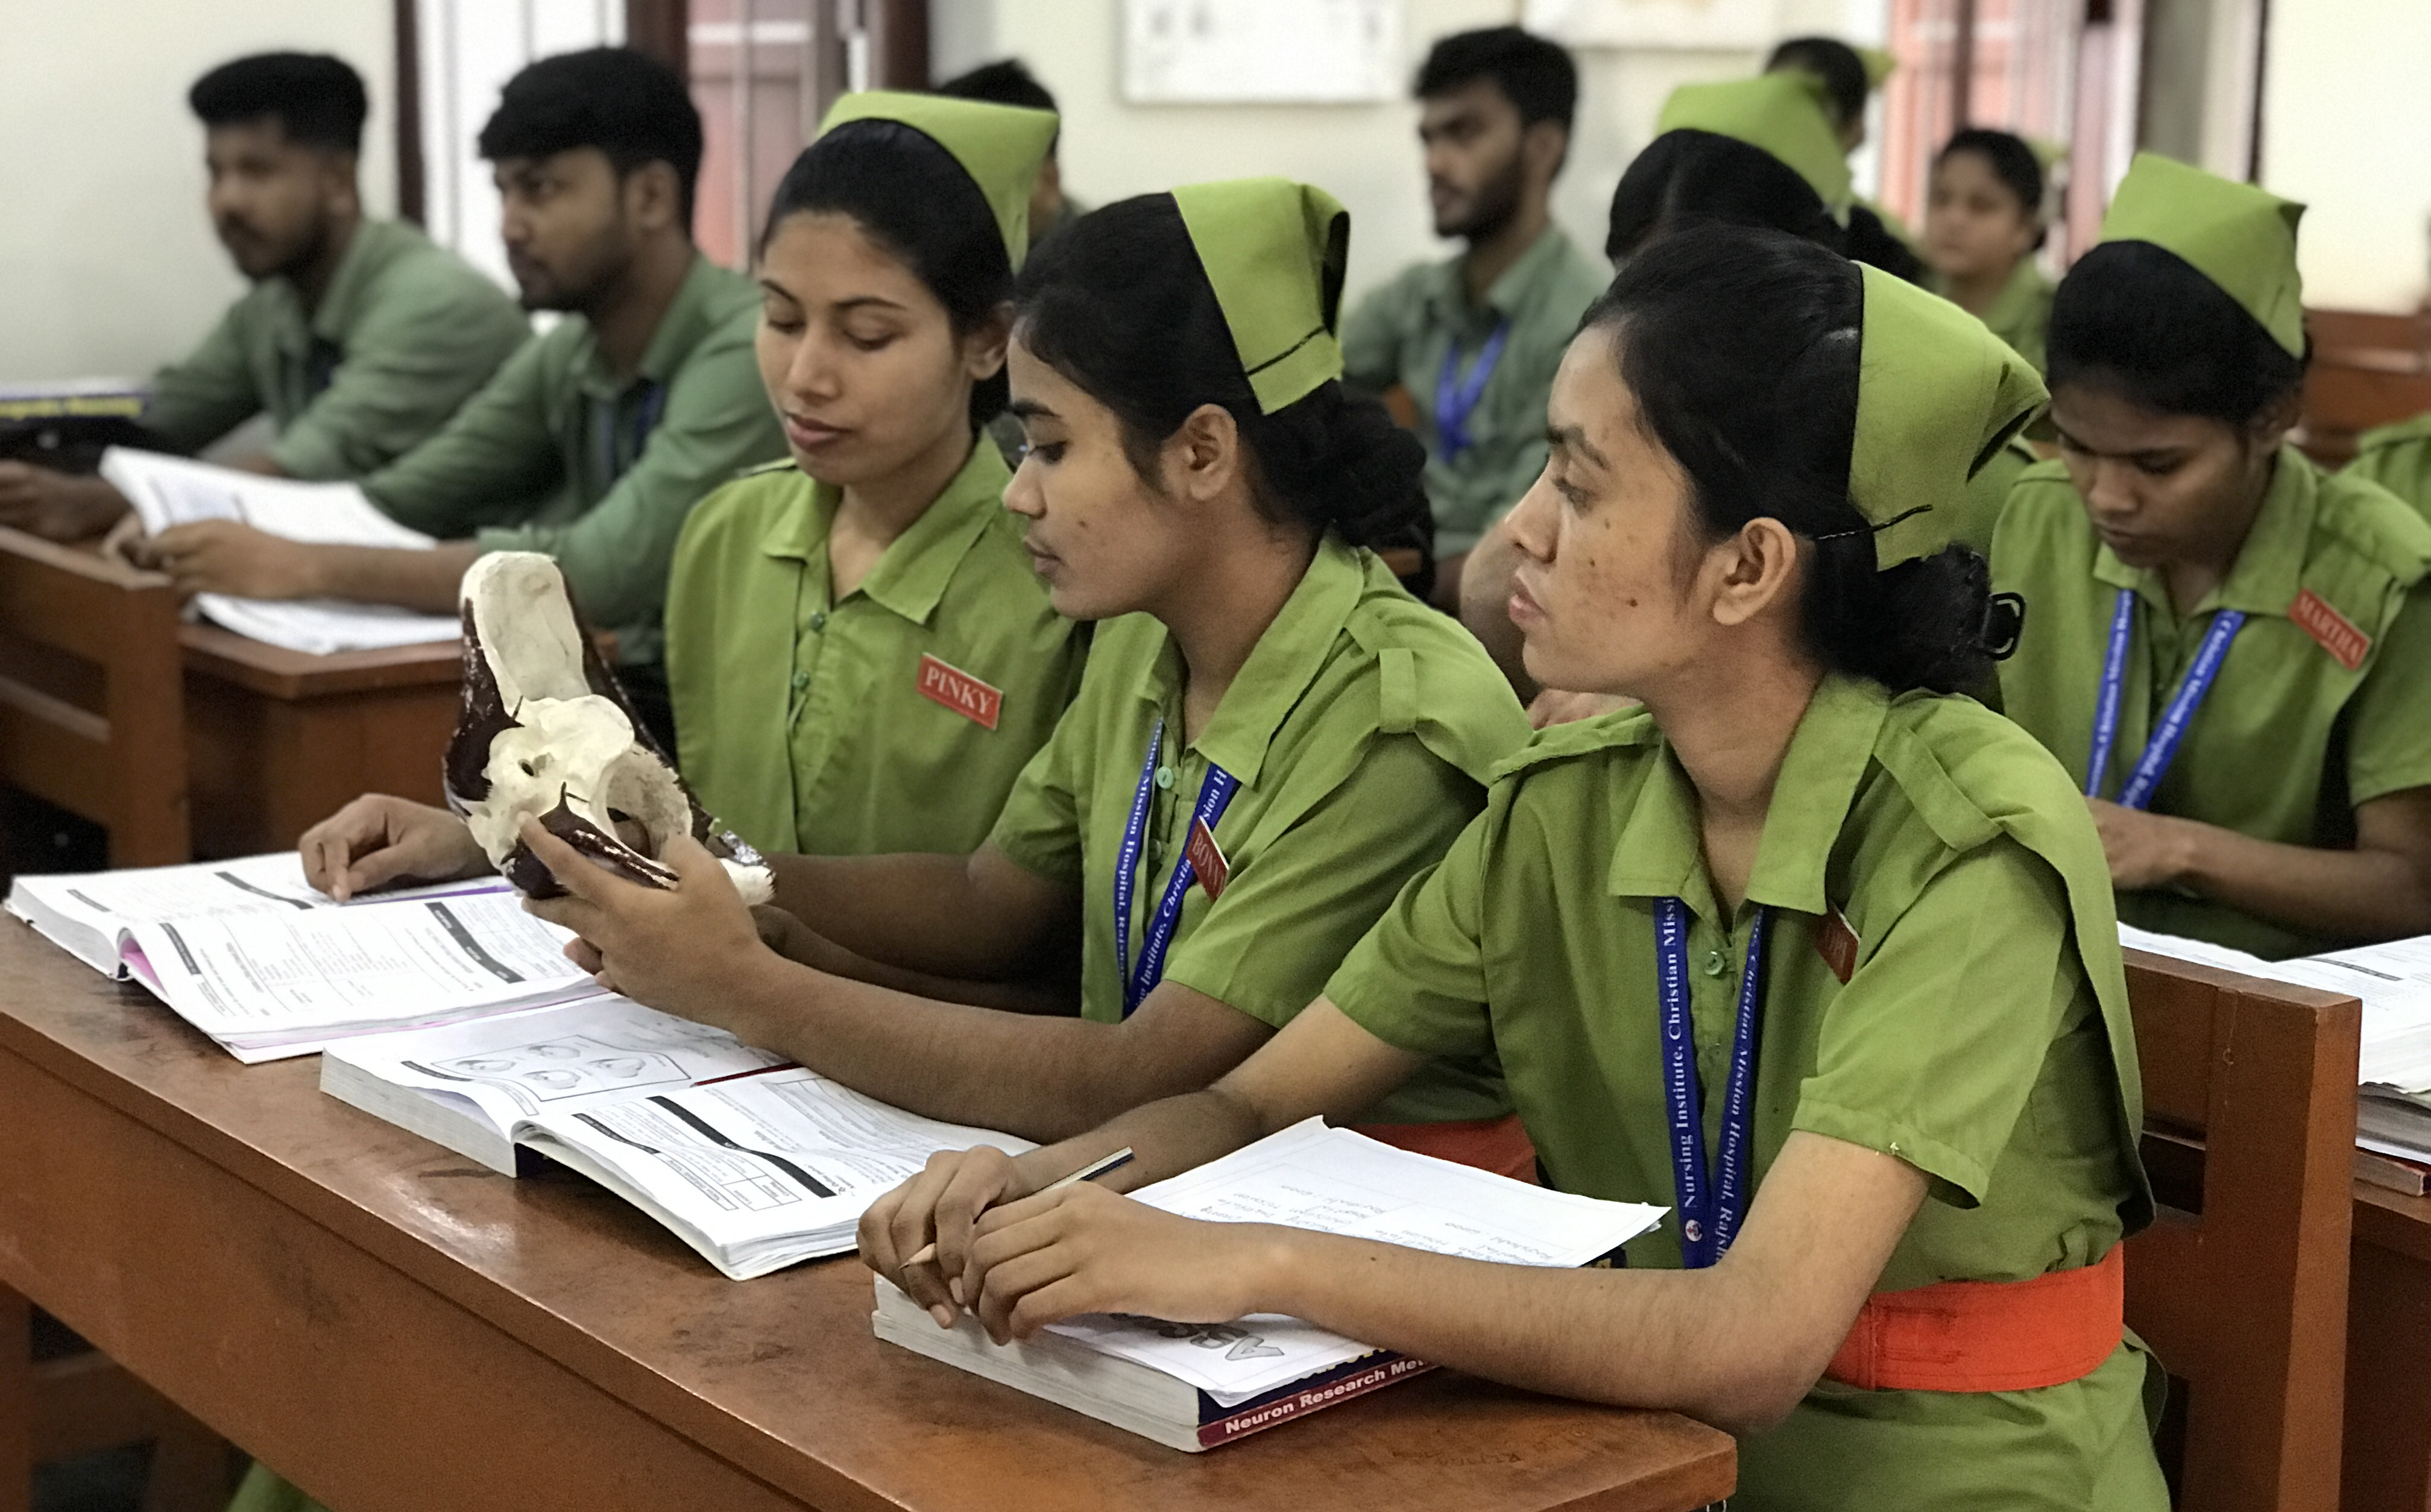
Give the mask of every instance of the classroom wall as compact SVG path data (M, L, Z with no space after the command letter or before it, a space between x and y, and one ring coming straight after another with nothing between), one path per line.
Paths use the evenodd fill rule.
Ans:
M394 210L394 15L391 0L245 0L241 4L174 0L0 0L0 141L8 144L0 171L0 382L105 375L140 377L191 346L243 286L204 218L201 131L183 103L186 89L209 66L249 52L283 48L334 52L364 74L372 101L362 170L367 204L376 215Z
M1120 96L1120 0L956 0L933 8L932 67L940 78L996 57L1019 55L1057 95L1065 122L1060 155L1067 190L1091 205L1198 179L1273 173L1318 183L1342 199L1354 217L1349 288L1352 297L1414 259L1448 255L1454 244L1436 242L1429 224L1413 104L1183 107L1127 105ZM1555 216L1584 248L1600 257L1611 191L1629 160L1649 140L1662 99L1677 83L1746 75L1762 61L1756 51L1581 51L1582 94L1570 160L1556 187ZM1520 0L1406 0L1404 47L1412 72L1433 39L1450 32L1518 21ZM1781 34L1828 30L1864 42L1881 37L1887 0L1780 0Z
M2395 311L2413 310L2426 284L2426 220L2431 217L2431 8L2423 0L2305 0L2271 6L2262 128L2265 186L2311 206L2302 226L2300 254L2308 305Z

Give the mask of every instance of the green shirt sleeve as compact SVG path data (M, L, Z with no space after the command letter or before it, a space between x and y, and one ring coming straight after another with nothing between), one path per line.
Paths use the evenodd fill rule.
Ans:
M1492 814L1471 820L1437 865L1411 879L1375 925L1357 943L1326 983L1325 995L1346 1015L1376 1036L1402 1050L1436 1055L1481 1056L1492 1048L1484 949L1484 890Z
M464 277L407 281L382 297L352 333L329 384L279 434L269 454L289 475L304 479L353 478L375 472L438 431L450 414L484 385L531 333L523 314L499 290L473 286L476 274Z
M1819 1033L1814 1070L1801 1087L1792 1126L1893 1155L1935 1180L1936 1196L1962 1208L1982 1201L2067 1012L2082 991L2090 1000L2074 950L2068 898L2060 875L2016 841L2003 837L1958 858L1934 879L1826 1008Z
M1344 381L1350 386L1378 395L1400 381L1399 329L1400 278L1371 291L1357 303L1343 328L1340 341L1345 361Z
M245 300L232 304L200 344L181 361L165 367L155 375L143 423L174 444L193 451L209 445L267 407L246 360L241 327L246 312Z
M464 539L485 525L508 520L559 484L563 462L549 423L545 389L551 337L526 343L439 433L361 483L366 494L398 522L444 540Z
M1012 789L987 841L1023 869L1048 880L1079 887L1084 876L1083 840L1080 832L1078 796L1081 775L1075 765L1090 736L1082 727L1090 704L1084 697L1066 711L1048 742L1031 758Z
M1402 881L1438 856L1480 805L1480 789L1463 772L1432 754L1415 736L1378 735L1351 775L1232 876L1195 928L1176 941L1164 978L1181 983L1280 1029L1314 1000L1342 959L1390 904Z
M761 383L748 330L729 330L701 344L669 383L663 413L640 456L595 507L568 523L494 526L478 532L484 550L531 550L552 554L585 610L600 624L630 624L654 618L661 612L676 542L692 507L747 466L768 461L781 449L770 403Z
M2370 673L2355 696L2347 743L2346 778L2350 804L2356 805L2411 788L2431 785L2431 579L2408 590L2406 601L2390 625Z

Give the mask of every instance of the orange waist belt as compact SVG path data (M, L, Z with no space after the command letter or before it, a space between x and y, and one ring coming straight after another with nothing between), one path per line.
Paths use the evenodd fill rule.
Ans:
M2012 1282L1950 1282L1870 1297L1824 1375L1860 1389L1976 1392L2034 1389L2081 1379L2114 1352L2123 1336L2123 1247L2116 1245L2093 1266Z
M1497 1118L1414 1124L1368 1124L1356 1126L1355 1132L1392 1146L1535 1184L1536 1151L1517 1114Z

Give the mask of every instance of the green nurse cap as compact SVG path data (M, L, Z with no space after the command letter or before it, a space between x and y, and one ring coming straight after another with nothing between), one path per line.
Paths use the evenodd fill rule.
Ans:
M1844 211L1852 197L1852 176L1847 160L1822 104L1820 81L1802 70L1789 69L1753 78L1679 86L1668 97L1656 124L1657 134L1677 129L1702 130L1735 139L1767 152L1800 175L1836 214Z
M1336 332L1346 263L1350 216L1325 191L1280 177L1263 177L1185 186L1172 194L1232 337L1238 357L1263 413L1272 413L1340 376L1345 364Z
M1897 59L1887 50L1866 46L1856 46L1852 49L1862 62L1869 91L1879 90L1898 68Z
M2047 394L2035 369L1976 319L1954 305L1871 266L1863 266L1864 298L1859 391L1850 479L1850 497L1872 527L1878 569L1935 553L1950 544L1968 482L2037 412Z
M2184 260L2245 309L2289 354L2301 357L2305 349L2301 281L2296 261L2296 227L2305 207L2250 185L2231 181L2162 156L2138 153L2117 191L2103 227L2101 242L2140 241L2155 244Z
M892 121L921 132L947 150L983 193L1000 229L1013 267L1020 268L1029 244L1028 212L1031 186L1058 130L1059 119L1055 112L921 93L870 91L846 94L835 102L821 126L822 134L850 122L867 120Z

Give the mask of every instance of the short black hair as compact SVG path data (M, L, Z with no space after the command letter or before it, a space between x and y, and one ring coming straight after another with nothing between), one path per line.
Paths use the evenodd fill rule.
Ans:
M1838 128L1864 116L1871 87L1863 59L1850 44L1827 36L1806 36L1785 40L1776 45L1764 67L1768 74L1789 68L1803 71L1820 79L1825 87L1827 109Z
M2025 215L2039 221L2043 210L2044 177L2041 163L2029 144L2022 138L2004 130L1970 126L1955 132L1936 156L1936 165L1957 154L1973 153L1984 158L1997 177L2017 195Z
M506 83L497 108L478 135L478 145L483 159L542 158L586 146L603 151L621 176L652 160L669 163L679 180L679 219L689 236L703 139L701 120L683 79L662 63L627 48L602 47L555 56L530 63Z
M981 65L935 86L937 94L987 103L1060 112L1054 96L1019 59L1004 59ZM1054 157L1057 142L1049 142L1048 156Z
M896 121L865 119L847 123L818 138L797 157L774 193L763 236L763 250L786 218L796 213L836 212L851 216L869 237L917 277L946 309L956 336L968 335L1013 298L1014 273L1001 230L982 191L951 154L925 133ZM1008 380L1002 370L974 385L971 414L975 427L993 419L1008 402Z
M359 152L362 128L369 110L362 77L344 60L329 55L275 52L238 59L210 70L193 84L187 96L191 109L208 128L277 118L286 138L297 144L332 151Z
M2306 359L2289 354L2255 317L2223 290L2177 255L2151 242L2122 241L2097 244L2073 265L2055 293L2047 336L2051 388L2078 384L2105 388L2159 413L2208 417L2240 428L2301 388Z
M1518 110L1523 127L1546 121L1557 122L1567 131L1572 126L1578 92L1577 70L1569 53L1558 44L1514 25L1455 33L1438 40L1430 50L1416 77L1412 92L1420 99L1444 94L1480 79L1491 79Z

